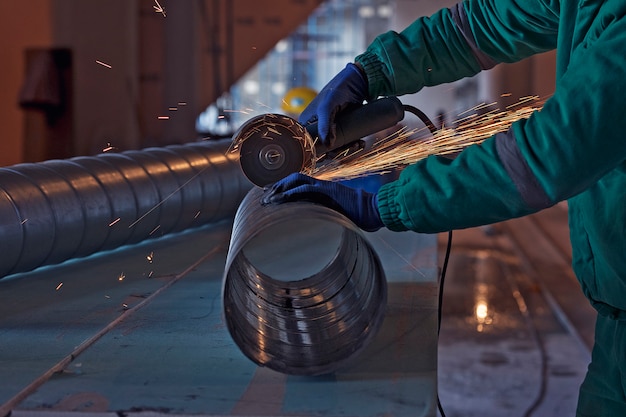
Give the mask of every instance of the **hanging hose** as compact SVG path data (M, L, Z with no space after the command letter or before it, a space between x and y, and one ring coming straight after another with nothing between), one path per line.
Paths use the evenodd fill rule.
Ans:
M236 155L227 152L230 141L211 142L210 141L118 153L106 153L91 157L78 157L66 160L53 160L40 163L27 163L0 168L0 278L9 274L29 271L44 265L56 264L72 258L82 257L98 252L227 218L232 216L241 200L251 185L241 172Z

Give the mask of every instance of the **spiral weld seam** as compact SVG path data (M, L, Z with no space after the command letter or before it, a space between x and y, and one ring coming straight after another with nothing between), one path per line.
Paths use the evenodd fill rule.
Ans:
M201 142L117 153L109 153L36 163L26 163L0 168L0 277L21 272L137 242L154 237L231 217L251 184L241 173L237 155L227 153L229 141Z
M235 218L223 281L223 312L230 334L243 353L255 363L283 373L301 375L316 375L330 373L346 368L372 340L383 321L387 297L386 279L379 258L362 231L340 213L318 205L300 202L264 206L260 204L262 190L257 188L250 191L241 204ZM337 252L321 270L305 278L287 281L275 279L257 268L244 253L247 248L262 231L274 231L278 225L288 223L297 218L313 219L318 225L331 224L342 227ZM289 246L297 250L311 251L311 245L298 247L298 231L295 227L287 238L295 243ZM280 260L287 262L291 254L282 252Z

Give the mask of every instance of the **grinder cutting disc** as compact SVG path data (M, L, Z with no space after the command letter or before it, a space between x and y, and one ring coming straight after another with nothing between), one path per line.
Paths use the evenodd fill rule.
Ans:
M300 172L314 161L314 150L311 137L304 127L288 116L276 114L265 114L253 118L242 125L233 138L235 144L239 144L240 150L240 161L243 172L253 183L259 186L265 186L273 183L294 172Z

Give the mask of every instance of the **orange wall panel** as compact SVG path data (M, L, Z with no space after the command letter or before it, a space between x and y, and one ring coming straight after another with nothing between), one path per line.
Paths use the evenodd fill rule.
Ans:
M52 33L50 17L51 9L51 0L29 0L24 2L20 1L0 1L0 125L2 129L0 141L0 167L21 162L24 132L24 112L18 107L18 96L24 77L25 55L25 49L33 47L49 47L52 43Z

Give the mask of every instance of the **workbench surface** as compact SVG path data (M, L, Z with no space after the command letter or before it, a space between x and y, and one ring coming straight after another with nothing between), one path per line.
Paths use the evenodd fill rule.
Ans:
M382 261L388 281L388 308L381 330L353 367L332 375L316 377L290 376L257 366L241 353L226 330L221 308L221 283L232 225L230 221L218 223L29 272L0 279L0 416L13 410L12 417L77 415L102 416L137 415L274 416L415 417L436 415L437 361L437 290L436 236L410 233L395 233L384 230L367 235Z

